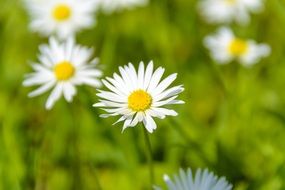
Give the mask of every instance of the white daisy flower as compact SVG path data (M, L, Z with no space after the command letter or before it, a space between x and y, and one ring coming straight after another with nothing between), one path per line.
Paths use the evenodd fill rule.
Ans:
M266 57L270 54L271 50L269 46L265 44L258 44L252 40L247 40L236 37L235 36L232 31L228 28L222 27L224 28L220 28L216 34L205 37L204 44L209 50L213 59L217 61L221 64L225 64L235 59L246 66L249 66L253 64L258 62L262 57Z
M230 190L232 189L232 185L228 183L224 177L220 178L216 176L211 172L210 172L206 169L202 171L201 168L197 170L196 174L193 174L190 168L186 171L185 171L181 169L180 168L179 175L174 175L174 180L171 180L169 176L168 175L164 175L164 180L167 186L167 190ZM162 188L155 187L156 190L160 190Z
M90 60L94 49L91 49L77 45L75 43L73 39L69 39L65 42L61 43L54 38L50 38L49 45L41 45L39 58L40 63L33 63L32 67L36 72L27 75L23 83L24 86L30 86L39 85L41 86L27 95L30 97L34 97L44 93L54 87L50 95L47 100L45 107L48 109L51 109L56 101L63 95L67 102L72 102L73 97L76 93L75 85L81 85L85 84L94 87L98 87L102 84L98 79L102 74L102 72L95 68L98 62L97 58Z
M97 0L98 6L99 7L101 7L104 12L110 13L117 10L127 9L131 9L138 6L145 6L148 2L148 0Z
M99 90L97 96L101 98L99 103L93 105L96 107L103 107L107 113L100 116L105 117L121 115L121 118L115 123L124 121L123 130L124 130L128 127L135 127L139 122L143 122L144 125L148 132L152 133L157 127L153 119L154 116L162 119L169 115L170 116L175 116L178 114L173 110L163 108L164 105L177 104L183 104L184 102L176 99L179 93L181 93L184 89L182 85L168 88L176 78L178 74L173 74L161 81L162 76L164 72L164 68L160 67L154 71L152 60L145 69L143 61L139 65L138 73L131 63L123 67L119 67L120 75L116 73L113 74L113 78L107 77L106 80L102 80L103 83L110 91Z
M94 11L96 10L96 6L97 0L25 0L28 9L31 16L31 21L30 26L31 30L39 33L45 36L49 36L53 34L57 35L60 39L65 39L76 34L75 33L82 29L89 28L95 23L94 16Z
M260 11L263 7L263 0L200 0L199 6L199 10L202 15L205 19L207 21L210 23L229 23L233 21L235 21L241 24L246 24L249 22L250 18L249 14L250 12L255 13Z

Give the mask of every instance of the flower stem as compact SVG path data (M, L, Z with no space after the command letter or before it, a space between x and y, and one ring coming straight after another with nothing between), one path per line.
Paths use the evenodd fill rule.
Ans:
M152 155L152 149L150 140L148 132L143 125L144 135L146 146L146 153L149 167L150 179L150 183L151 189L155 182L154 177L154 169Z
M207 165L207 166L211 166L213 165L212 163L207 157L201 149L200 146L187 135L187 130L186 132L182 125L177 122L177 121L172 118L170 118L170 121L175 127L172 128L182 137L183 137L187 144L187 147L191 147L194 151L195 150L198 155Z
M81 165L80 164L81 162L80 157L80 153L78 142L79 144L79 137L78 135L80 127L80 123L79 119L80 117L78 114L78 109L74 105L70 105L69 109L71 110L71 114L72 118L71 117L73 124L71 133L71 137L73 144L73 168L74 166L73 173L74 175L73 184L74 182L73 187L75 189L80 189L82 188L80 170ZM96 187L96 189L101 190L102 190L102 187L100 183L99 178L97 174L96 169L95 167L91 167L93 170L93 174Z

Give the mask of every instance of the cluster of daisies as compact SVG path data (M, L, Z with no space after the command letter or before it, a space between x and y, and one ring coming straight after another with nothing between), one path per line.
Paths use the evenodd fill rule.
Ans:
M31 30L49 38L48 44L40 45L39 50L38 61L30 63L34 72L26 75L23 86L38 86L35 90L29 93L29 97L34 97L51 90L45 105L46 109L52 109L56 102L62 97L68 102L72 101L77 92L76 86L87 85L96 89L99 102L92 106L100 108L106 112L101 117L119 116L115 123L123 122L123 130L130 127L135 127L141 122L150 134L158 127L153 118L163 119L167 116L176 116L177 112L164 106L185 103L181 100L177 100L178 96L184 89L183 85L171 86L177 77L176 73L163 78L165 69L161 67L155 68L153 61L146 64L142 62L138 64L137 68L131 63L121 67L111 76L101 80L103 73L98 67L99 59L93 56L93 49L76 44L76 33L83 29L92 27L96 22L95 14L99 11L109 13L126 8L130 9L136 6L142 6L147 4L149 0L30 0L25 0L25 4L30 14L31 20L30 26ZM270 47L265 44L258 44L254 41L236 37L228 27L221 27L216 33L205 38L204 43L209 50L212 58L222 65L235 60L247 66L254 64L262 58L270 54ZM199 9L204 19L210 23L227 24L233 21L243 25L247 24L250 20L250 13L260 11L263 7L263 0L200 0ZM224 177L219 178L211 172L199 169L193 174L190 168L186 171L182 170L172 179L165 174L164 179L168 190L232 190L232 185L228 183ZM99 89L104 85L106 90ZM162 188L154 186L158 190Z
M54 35L61 39L66 39L67 37L74 36L78 32L83 29L90 28L96 24L96 20L95 15L99 12L110 13L121 10L126 9L130 9L137 6L143 6L147 4L149 0L81 0L83 1L77 0L22 0L24 1L31 18L30 29L35 32L36 32L43 36L47 36Z
M205 47L209 49L211 57L219 64L226 64L234 60L246 66L250 66L260 61L260 59L269 55L271 51L270 47L266 44L257 44L254 40L248 39L244 39L235 35L229 27L222 26L215 34L206 37L204 41ZM250 22L250 13L257 13L263 9L263 0L200 0L198 8L203 17L207 22L217 24L228 24L234 22L244 26Z

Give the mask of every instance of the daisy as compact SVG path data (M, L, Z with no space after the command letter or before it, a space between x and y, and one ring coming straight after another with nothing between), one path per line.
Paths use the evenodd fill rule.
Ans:
M235 21L241 24L245 24L249 22L250 18L249 13L251 12L255 13L260 11L263 7L263 0L200 0L199 6L199 10L202 15L205 19L207 21L210 23L229 23L233 21Z
M157 117L162 119L169 115L170 116L175 116L178 114L173 110L163 108L164 105L177 104L183 104L184 102L176 99L179 93L181 93L184 89L182 85L168 88L176 78L178 74L173 74L161 81L162 76L164 72L164 68L160 67L154 71L152 60L145 68L143 61L139 65L138 73L131 63L123 67L119 67L120 75L116 73L113 74L113 78L107 77L106 80L102 80L103 83L110 91L99 90L97 96L101 98L99 103L94 104L95 107L103 107L107 114L100 115L103 117L116 116L120 115L121 117L116 123L124 120L123 131L128 127L135 127L139 122L143 122L144 125L148 132L152 133L157 127L153 117Z
M252 40L248 40L236 37L235 36L232 31L228 28L222 27L224 28L220 28L216 34L205 37L204 44L209 50L213 59L217 61L221 64L224 64L236 59L241 63L245 65L245 66L249 66L259 61L262 57L266 57L270 54L271 50L269 46L265 44L258 44Z
M148 2L148 0L98 0L98 6L102 8L102 10L108 13L110 13L117 10L121 10L125 8L128 9L130 9L136 6L143 6L147 4Z
M73 97L76 93L75 85L81 85L85 84L94 87L99 87L101 83L97 78L102 75L101 71L95 68L98 62L97 58L91 60L91 56L93 52L93 50L82 46L76 45L73 39L68 39L67 41L60 43L54 38L50 38L48 45L41 45L40 48L39 63L33 63L32 67L36 72L27 75L23 83L24 86L30 86L39 85L41 86L27 95L31 97L37 96L44 93L54 87L45 105L46 109L51 109L56 101L63 95L67 102L72 102Z
M38 32L45 36L49 36L53 34L57 35L59 38L64 39L75 35L75 33L82 29L91 27L95 23L94 18L94 12L96 8L96 0L25 0L31 19L30 27L32 31Z
M196 174L193 174L190 168L186 171L185 171L181 169L180 168L179 175L174 175L174 180L171 180L169 176L168 175L164 175L164 180L167 186L167 190L230 190L232 189L232 185L228 183L224 177L220 178L219 178L213 174L214 173L208 171L207 169L203 170L199 169L196 172ZM155 188L156 190L160 190L160 188L156 187Z

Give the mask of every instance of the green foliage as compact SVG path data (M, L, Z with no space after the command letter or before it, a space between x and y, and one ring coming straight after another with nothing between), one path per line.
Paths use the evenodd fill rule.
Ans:
M241 36L270 44L273 54L251 68L244 68L236 62L223 66L217 65L211 60L202 44L203 37L216 30L217 26L205 24L200 18L196 8L197 0L153 0L147 7L123 11L107 15L99 12L97 25L93 28L80 33L77 38L78 43L89 46L94 46L96 50L95 54L100 58L100 66L107 77L117 70L118 66L131 62L137 66L139 61L154 61L156 67L161 66L166 67L166 74L177 72L179 77L175 84L184 84L186 91L180 96L187 104L174 106L180 116L158 120L158 128L151 136L156 171L155 176L158 185L162 185L162 174L176 172L181 167L202 168L207 167L219 175L225 176L235 186L235 190L285 190L285 156L284 152L285 142L285 93L284 89L285 61L285 3L281 0L268 0L265 9L261 14L253 15L251 24L245 27L231 25L234 31ZM96 90L89 87L81 87L73 103L68 105L62 98L50 112L43 109L48 94L29 100L27 94L32 88L24 88L21 84L25 73L31 72L27 60L36 60L38 45L48 41L28 30L29 19L20 0L0 0L0 130L0 189L18 190L41 189L63 190L78 189L82 190L97 189L97 177L103 189L145 189L149 188L148 169L141 125L121 133L121 125L111 126L116 118L102 119L98 116L102 111L91 106L97 101Z

